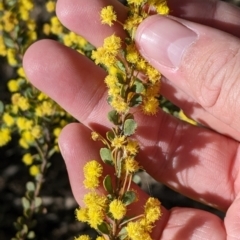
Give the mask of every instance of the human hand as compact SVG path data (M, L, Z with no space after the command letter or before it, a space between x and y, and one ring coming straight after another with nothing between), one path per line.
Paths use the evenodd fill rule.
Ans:
M142 54L166 77L162 84L162 94L184 110L187 114L203 124L210 127L213 131L206 128L192 126L178 120L160 110L155 117L144 116L140 113L136 114L138 125L137 137L141 145L140 162L144 169L157 180L166 184L183 194L227 212L224 222L211 213L196 209L176 208L169 210L162 208L163 215L157 223L153 235L153 239L240 239L239 166L239 148L240 132L239 127L240 117L238 111L240 104L238 98L240 70L239 54L240 37L240 10L223 2L206 0L182 0L180 5L178 0L169 0L169 6L175 16L182 18L173 20L170 18L153 16L142 23L137 32L136 41ZM74 196L80 205L85 190L79 185L83 180L81 170L87 159L98 159L100 144L90 139L90 127L100 132L109 127L105 117L110 108L106 102L106 89L103 80L106 73L85 57L70 49L50 40L43 40L32 45L25 54L24 61L24 69L29 79L34 85L52 98L83 124L69 124L62 132L59 143L67 168ZM121 21L126 15L125 8L115 0L92 1L76 0L69 1L59 0L57 6L57 14L64 25L73 31L85 37L96 46L102 45L104 38L114 32L119 35L123 35L120 28L116 27L110 28L100 23L98 14L103 6L113 4ZM168 42L172 44L173 54L178 55L169 57L164 53L167 48L164 44ZM147 197L144 192L140 192L138 204L142 206ZM159 38L159 42L155 42L155 37ZM135 211L142 210L136 206ZM183 51L184 42L187 48Z

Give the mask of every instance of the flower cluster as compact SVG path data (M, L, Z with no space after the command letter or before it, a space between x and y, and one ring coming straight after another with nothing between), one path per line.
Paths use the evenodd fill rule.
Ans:
M155 115L159 109L160 87L161 74L142 58L137 49L134 40L134 35L137 27L150 13L163 14L168 14L169 10L165 1L157 0L128 0L127 5L129 10L128 17L124 23L119 22L113 6L107 6L103 8L100 14L101 23L111 26L115 24L121 24L126 32L127 36L125 40L123 40L115 34L105 38L102 46L93 51L91 56L95 63L103 67L108 73L104 80L108 89L108 97L107 101L111 105L112 109L108 114L108 119L114 126L103 136L96 132L92 132L92 139L95 141L101 141L104 146L100 150L100 157L103 162L113 167L114 171L114 176L103 174L103 166L95 160L86 163L84 170L84 184L85 188L91 190L84 198L84 207L79 207L76 211L76 217L79 221L86 222L97 231L102 239L125 239L132 240L145 239L150 240L152 230L156 221L161 217L161 205L158 199L150 197L144 205L144 212L137 216L130 216L128 212L129 206L138 200L138 194L132 187L132 179L134 174L142 168L137 160L137 155L140 148L139 143L134 139L134 135L137 130L137 123L131 110L133 108L140 109L145 115ZM85 235L75 239L91 239ZM103 183L104 193L100 183L101 179Z

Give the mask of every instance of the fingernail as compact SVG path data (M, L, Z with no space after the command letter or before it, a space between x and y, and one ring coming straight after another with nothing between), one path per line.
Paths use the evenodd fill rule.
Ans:
M143 57L147 59L150 63L155 61L163 66L172 68L176 68L180 65L183 55L190 45L194 43L197 39L197 34L190 29L178 22L171 19L167 17L157 16L153 16L144 21L139 27L136 34L135 40Z

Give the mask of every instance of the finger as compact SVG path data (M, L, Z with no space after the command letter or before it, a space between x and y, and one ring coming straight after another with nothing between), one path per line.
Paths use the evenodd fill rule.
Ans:
M226 229L227 236L227 240L233 240L240 239L240 224L239 226L240 218L240 196L238 193L238 195L228 210L225 218L224 221Z
M159 240L165 240L186 239L197 240L201 239L224 240L226 239L226 233L222 221L216 216L208 212L203 211L194 209L182 208L174 208L170 210L170 216L163 232Z
M240 186L237 180L239 174L238 147L238 143L233 140L217 134L206 129L190 126L160 111L159 114L153 117L144 116L140 113L136 112L135 117L139 125L137 136L143 151L139 154L142 166L155 178L182 193L199 200L215 204L222 209L227 209L230 204L239 190ZM106 102L106 90L103 81L105 74L102 69L96 66L92 62L76 52L61 45L53 41L45 40L32 45L25 54L23 63L26 74L32 83L38 88L47 94L85 125L93 127L97 130L101 127L110 127L106 117L107 113L110 108ZM43 53L42 49L49 53L47 56Z
M52 40L42 40L31 46L24 55L23 65L28 77L36 87L40 89L57 101L61 106L69 112L76 118L82 122L88 122L88 124L95 122L97 115L100 121L104 122L106 117L103 118L110 109L106 103L105 99L107 98L106 89L103 80L106 75L105 71L99 67L98 67L91 61L82 55L73 50L66 47Z
M239 7L233 5L222 1L216 0L182 0L180 5L178 0L168 0L168 4L171 10L170 14L187 20L192 21L213 27L239 37L240 35L240 11Z
M101 46L103 43L103 39L110 35L114 33L119 36L123 36L124 34L122 27L119 23L115 23L114 26L110 27L106 25L101 24L100 17L100 12L103 7L110 5L112 5L117 14L118 21L123 22L126 17L127 13L126 9L119 1L113 0L93 0L89 1L83 0L73 0L69 1L63 0L58 0L56 8L56 13L60 20L66 27L84 37L95 46Z
M185 209L175 208L169 211L168 211L162 207L162 218L155 224L153 235L153 239L179 239L179 235L183 239L213 239L219 240L224 239L225 232L222 223L218 217L207 212L184 208ZM67 169L70 180L70 182L74 196L78 203L82 206L82 201L83 197L86 192L85 188L83 188L82 183L84 179L82 173L83 167L87 160L95 159L99 159L99 150L100 144L97 142L93 142L90 138L90 132L87 128L80 124L71 124L63 129L59 139L59 145L66 164ZM137 215L143 213L143 206L148 196L138 188L139 200L137 203L131 205L131 212Z
M231 127L240 135L239 125L240 121L239 109L240 103L238 96L240 87L240 83L238 80L240 73L238 65L240 56L239 51L240 40L220 31L194 23L182 20L172 20L174 19L158 16L152 16L143 22L138 29L136 36L136 41L140 51L145 58L155 67L163 73L173 84L191 97L210 114Z
M115 33L122 37L123 33L118 23L111 27L100 24L99 13L103 7L109 5L113 5L117 13L119 21L123 22L127 15L127 11L125 7L116 0L94 0L90 1L78 0L73 0L70 2L66 0L58 0L56 10L56 12L60 20L66 27L84 37L95 46L99 46L102 45L103 39L113 33ZM236 7L221 1L211 0L182 0L180 5L178 0L169 0L168 3L171 11L170 13L176 16L211 26L238 36L240 35L240 10Z
M214 130L220 133L233 138L239 141L240 139L239 133L234 130L236 129L234 129L227 124L224 123L211 114L205 111L205 109L191 97L180 89L175 86L174 84L163 77L162 80L161 92L163 96L167 99L168 99L174 104L181 108L187 116L195 120L200 124L204 126Z

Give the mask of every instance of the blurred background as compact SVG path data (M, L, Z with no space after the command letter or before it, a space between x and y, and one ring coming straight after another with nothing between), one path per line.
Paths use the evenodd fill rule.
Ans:
M96 234L86 225L80 223L75 220L74 211L77 205L72 195L65 166L60 154L56 153L51 158L51 166L47 169L42 189L40 194L43 201L43 214L36 214L37 226L34 230L37 233L34 239L45 240L54 239L65 240L69 240L80 233L87 233L93 236ZM21 199L24 195L26 190L25 184L33 178L29 174L29 170L21 160L23 153L22 149L18 145L18 138L13 136L12 139L6 146L0 147L0 240L8 240L15 236L16 231L13 225L17 218L22 215L22 203ZM154 197L158 197L164 206L168 209L177 206L194 207L210 211L224 219L224 213L211 208L196 202L177 193L165 186L155 181L144 172L140 172L136 180L143 189ZM0 56L0 100L5 104L9 103L11 95L7 86L8 80L14 75L13 68L7 63L5 58ZM37 6L33 14L37 24L37 28L42 29L44 25L49 21L51 14L45 10L45 1L41 0L33 0L34 4ZM50 34L49 36L39 33L38 39L47 37L58 40L55 36ZM240 5L240 0L229 0L228 2Z

